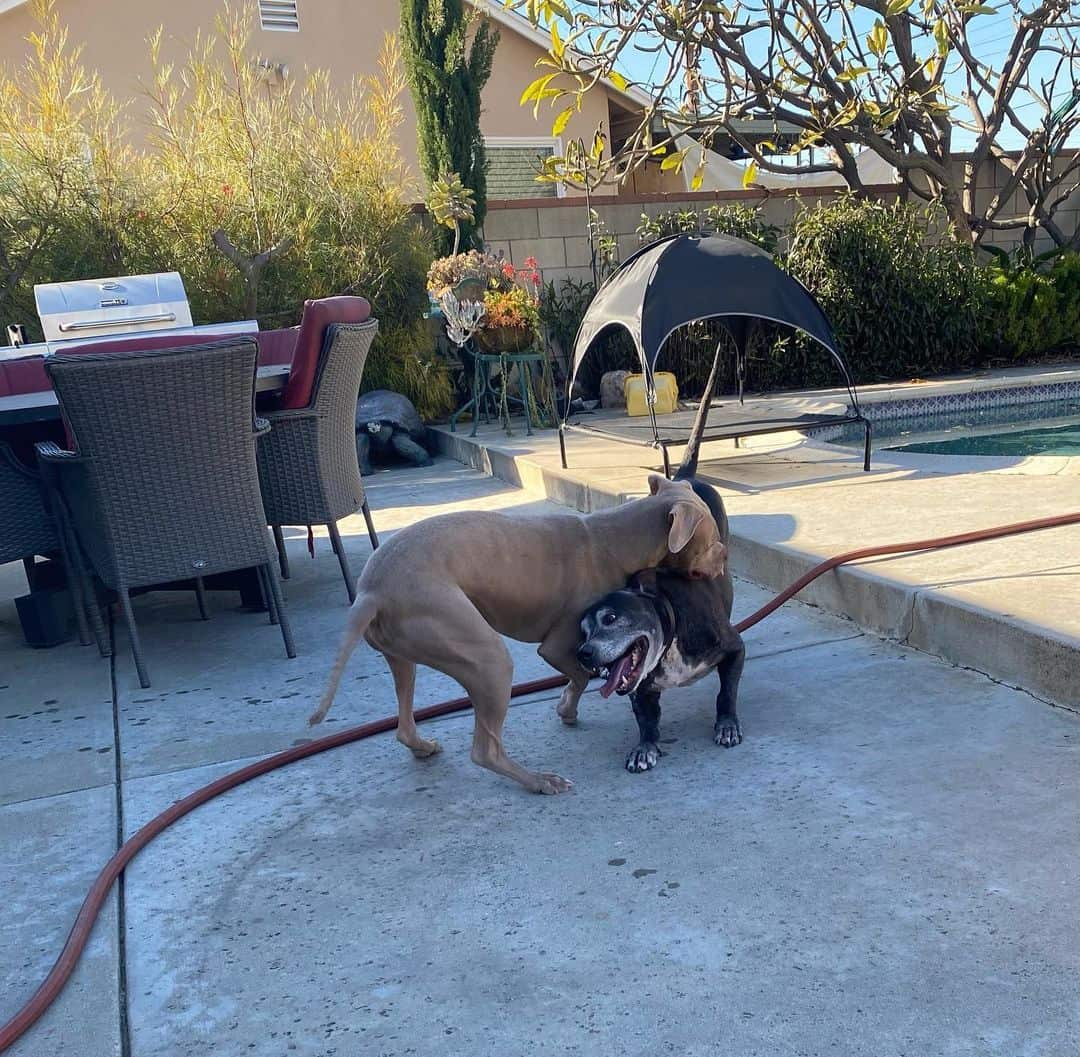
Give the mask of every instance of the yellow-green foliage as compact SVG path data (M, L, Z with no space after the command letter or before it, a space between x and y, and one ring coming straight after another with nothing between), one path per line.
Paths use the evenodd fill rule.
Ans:
M992 266L986 270L989 278L985 310L982 320L982 338L984 349L998 357L1019 361L1062 352L1075 352L1080 344L1080 253L1070 252L1056 257L1049 266Z
M432 341L426 322L422 320L408 325L388 328L380 331L380 354L370 356L364 373L362 390L388 389L405 394L411 399L423 419L428 421L444 417L454 408L454 394L447 364L433 352Z
M425 308L424 273L431 260L422 233L412 217L402 191L409 183L397 143L404 84L396 41L388 36L381 55L379 76L358 78L347 98L335 96L323 71L311 74L299 84L268 85L250 57L248 20L227 9L214 39L198 40L183 68L174 69L159 59L160 36L152 41L155 73L150 95L153 136L146 182L155 187L156 257L171 256L209 306L193 305L197 314L221 313L223 301L234 316L248 309L242 274L210 241L219 228L245 259L273 251L258 285L257 315L265 326L295 323L303 298L357 291L371 300L377 314L397 322Z
M124 141L121 110L80 62L80 49L71 45L51 2L35 0L34 8L41 28L30 37L31 61L9 74L0 74L0 321L20 321L37 330L31 287L41 279L71 275L111 273L124 254L128 220L136 213L135 194L129 176L131 153Z
M185 61L174 67L161 59L161 31L148 42L155 70L142 101L119 109L80 63L50 1L37 0L41 29L33 39L33 57L23 70L0 75L0 319L33 322L32 284L39 281L170 270L181 272L197 323L257 317L263 329L297 324L305 299L353 292L368 297L382 326L369 360L368 375L400 379L399 389L430 410L445 404L433 373L434 345L420 319L428 303L424 278L431 261L430 243L409 209L407 172L397 144L404 82L396 40L386 38L377 75L359 78L345 95L335 94L324 71L277 82L251 60L249 7L225 7L213 35L197 39ZM128 144L127 129L136 118L150 124L143 148L135 150Z

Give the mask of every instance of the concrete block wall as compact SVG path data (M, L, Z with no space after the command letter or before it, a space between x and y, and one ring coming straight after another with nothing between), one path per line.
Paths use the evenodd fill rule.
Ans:
M483 233L493 252L501 253L520 267L526 257L535 256L545 281L591 279L585 199L581 197L489 202ZM684 208L702 209L715 202L741 202L763 208L767 221L785 229L798 210L835 197L837 190L817 189L795 194L785 191L734 191L689 193L679 196L655 194L594 197L593 205L605 225L606 232L617 239L621 260L639 246L636 232L642 213L653 216L662 211ZM977 184L977 203L982 206L1006 180L1005 168L999 162L989 162L980 173ZM1064 231L1072 233L1080 222L1080 190L1076 191L1055 217ZM1009 249L1017 244L1020 232L994 231L984 241ZM1005 210L1012 216L1026 211L1022 194L1015 194ZM870 189L882 197L891 197L894 193L891 187ZM1051 244L1048 236L1040 237L1040 247Z
M500 253L520 267L528 256L535 257L546 282L569 278L580 280L591 278L587 225L588 217L584 199L578 198L528 200L516 202L489 202L484 228L485 239L492 253ZM617 239L621 260L638 248L637 228L643 213L652 216L664 211L687 208L702 209L715 202L739 201L762 207L769 222L785 228L798 209L833 197L838 192L825 190L796 196L782 191L766 195L756 192L724 192L688 194L679 197L655 195L628 196L616 200L608 196L594 200L594 206L605 226L606 232Z

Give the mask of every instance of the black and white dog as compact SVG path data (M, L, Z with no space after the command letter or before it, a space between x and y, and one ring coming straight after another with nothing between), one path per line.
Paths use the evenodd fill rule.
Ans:
M613 694L630 695L640 734L639 744L627 755L626 769L634 773L654 768L660 755L659 742L660 699L662 690L689 685L715 670L720 680L714 728L714 743L729 748L742 741L736 710L736 695L746 652L740 635L730 624L734 586L727 568L721 577L711 580L692 580L664 569L647 570L634 576L626 588L610 593L584 613L581 625L584 638L577 655L582 667L606 679L600 693L606 698ZM728 524L722 501L713 488L693 480L694 491L707 503L716 520L722 541L728 542Z

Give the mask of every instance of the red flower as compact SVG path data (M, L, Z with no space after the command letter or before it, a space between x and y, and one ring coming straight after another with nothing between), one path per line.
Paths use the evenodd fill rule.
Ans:
M231 196L233 192L233 188L227 184L223 184L222 187L222 192L227 196Z
M514 266L509 262L505 262L502 267L503 274L508 278L513 278L515 274Z
M524 268L536 271L538 267L538 262L534 256L528 256L524 262Z
M531 276L531 280L534 284L538 284L540 281L540 275L538 271L533 271Z

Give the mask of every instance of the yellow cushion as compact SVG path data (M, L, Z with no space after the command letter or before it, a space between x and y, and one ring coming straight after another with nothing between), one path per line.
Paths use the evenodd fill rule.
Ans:
M673 413L678 407L678 388L675 376L667 372L657 372L654 377L656 400L654 410L657 415ZM629 374L625 381L624 389L628 416L643 416L649 414L645 376L641 374Z

